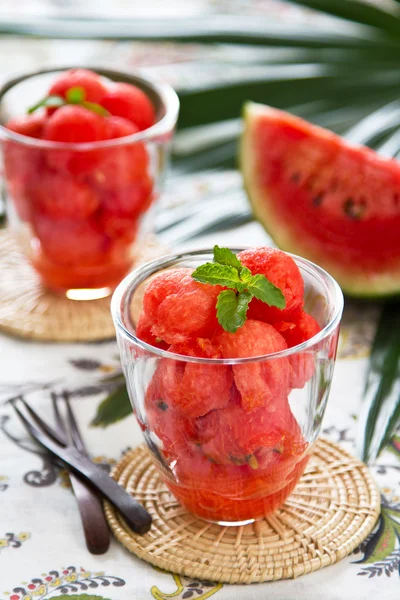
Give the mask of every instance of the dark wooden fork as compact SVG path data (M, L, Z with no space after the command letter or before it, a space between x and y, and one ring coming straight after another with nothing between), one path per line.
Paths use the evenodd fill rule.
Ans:
M104 554L108 550L110 543L110 535L100 499L91 487L81 479L73 472L69 470L70 481L77 502L84 534L86 545L91 554ZM23 398L18 399L37 424L46 432L48 436L56 442L63 445L71 444L84 455L89 456L87 451L70 404L68 394L64 392L59 396L52 392L51 397L55 420L55 428L51 427L42 420L39 416ZM65 404L65 423L62 417L58 405L59 400Z
M44 422L22 398L18 398L10 402L29 434L40 444L61 460L64 464L86 483L92 486L105 497L117 508L129 527L142 536L149 531L152 521L151 516L137 500L121 486L101 467L93 463L85 453L75 447L70 432L68 414L65 422L68 438L61 436L50 426Z

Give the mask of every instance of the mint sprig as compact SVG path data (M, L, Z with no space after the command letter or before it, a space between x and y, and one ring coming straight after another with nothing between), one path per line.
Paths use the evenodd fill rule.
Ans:
M240 261L237 257L230 249L226 248L222 248L215 244L213 251L214 257L214 262L222 265L226 265L231 266L239 270L243 268L243 266Z
M83 103L86 99L86 91L83 87L77 86L75 87L69 88L66 92L65 96L66 98L66 102L70 104L79 104Z
M67 89L66 98L56 95L47 96L28 109L27 113L31 114L42 107L53 107L58 108L69 104L82 106L102 116L109 116L109 112L105 108L99 104L90 102L86 100L86 91L83 87L78 86Z
M217 317L219 322L224 329L229 332L234 333L245 323L249 304L252 298L251 293L244 291L237 293L234 290L230 289L221 292L218 296L216 305L217 311Z
M246 285L240 278L239 270L229 265L224 265L216 263L206 263L200 266L193 272L192 276L197 282L215 285L220 285L238 290L239 292L245 289Z
M237 256L227 248L221 248L216 245L213 251L213 263L208 262L196 268L192 275L193 279L201 283L223 286L229 288L218 295L216 307L218 321L223 329L234 334L246 321L248 308L251 300L255 298L269 305L282 309L286 306L285 298L281 290L277 287L262 274L253 275L247 267L243 266Z
M56 95L52 95L44 98L28 109L26 113L31 114L37 110L42 107L54 107L58 108L66 104L65 100L61 97Z

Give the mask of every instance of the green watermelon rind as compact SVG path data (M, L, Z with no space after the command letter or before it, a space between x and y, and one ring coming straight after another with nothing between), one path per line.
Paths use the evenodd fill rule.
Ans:
M372 275L367 272L364 277L359 270L354 271L346 266L342 268L315 252L314 253L297 239L294 239L288 227L283 226L274 215L273 204L268 198L265 189L261 190L257 184L255 161L256 157L253 143L255 126L259 115L264 115L269 111L274 113L281 114L279 110L268 106L251 102L247 102L244 106L243 113L244 126L240 144L239 163L243 177L245 189L255 217L261 224L277 245L281 249L304 257L320 265L336 279L344 292L350 296L369 299L398 296L400 292L400 267L392 272L386 272ZM325 135L334 135L322 129Z

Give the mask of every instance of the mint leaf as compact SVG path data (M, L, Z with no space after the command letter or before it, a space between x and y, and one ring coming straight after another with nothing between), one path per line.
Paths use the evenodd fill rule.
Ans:
M281 309L285 308L286 304L285 298L281 290L271 282L263 275L259 274L252 276L252 280L246 285L246 289L252 294L252 296L266 303L271 306L275 306Z
M66 104L65 100L59 96L56 95L52 96L48 96L38 102L27 110L27 114L31 114L41 107L57 107L57 108Z
M242 269L242 265L240 261L234 253L230 249L226 248L222 248L215 244L213 251L214 255L214 262L224 265L232 266L239 270Z
M246 267L241 267L240 274L240 279L241 279L243 283L249 283L253 280L253 276L250 270Z
M73 87L68 89L66 93L66 97L67 103L72 104L81 104L85 101L86 97L86 90L82 87L76 86L78 87Z
M231 333L235 333L246 321L246 316L249 304L252 298L251 293L243 291L237 295L234 290L227 290L221 292L218 296L216 307L217 309L217 319L223 329Z
M102 116L108 116L111 114L104 107L99 104L91 102L85 101L81 103L83 107L84 107L93 112Z
M240 290L244 289L238 273L237 269L231 266L214 263L206 263L196 268L196 269L192 274L193 279L199 282L214 285L220 285Z
M110 115L109 111L99 104L86 101L86 90L82 87L74 87L67 90L65 99L60 96L54 95L46 97L28 109L27 113L31 114L41 107L53 107L57 108L69 104L80 105L95 113L105 117Z
M287 303L282 291L262 274L253 275L247 267L243 266L237 256L229 249L215 245L213 250L214 256L214 262L199 266L192 274L192 278L200 283L223 286L231 289L223 291L218 295L216 307L219 324L227 331L233 333L245 323L248 307L251 300L255 298L271 306L283 309Z

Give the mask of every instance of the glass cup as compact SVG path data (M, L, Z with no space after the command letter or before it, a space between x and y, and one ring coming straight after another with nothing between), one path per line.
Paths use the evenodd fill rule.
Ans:
M92 299L107 296L131 269L144 238L152 229L154 218L154 207L163 182L169 148L178 116L179 101L171 86L142 75L124 74L104 69L94 69L107 82L115 81L133 84L143 90L151 100L156 114L156 122L152 127L131 135L110 140L87 143L69 143L48 141L15 133L0 125L8 221L24 252L46 286L73 299ZM0 91L0 120L3 124L13 117L26 114L28 108L44 96L55 78L66 69L56 69L29 74L7 82Z
M281 352L264 356L235 359L212 359L183 356L151 346L136 337L136 324L141 307L144 290L155 274L170 268L184 267L192 269L213 259L213 252L209 250L164 257L137 269L124 279L114 293L111 306L127 386L134 412L162 479L179 502L195 515L212 522L231 525L245 524L268 515L282 505L302 476L319 434L332 380L343 301L343 295L337 283L321 268L305 259L292 256L300 270L305 284L305 310L318 321L321 331L306 342ZM265 406L247 413L242 407L239 389L266 399Z

